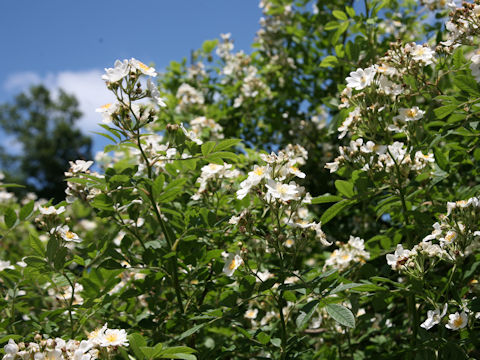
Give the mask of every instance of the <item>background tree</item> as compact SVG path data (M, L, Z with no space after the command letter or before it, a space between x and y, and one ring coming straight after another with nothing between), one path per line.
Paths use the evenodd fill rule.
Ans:
M34 191L40 197L49 199L53 197L56 202L63 200L65 196L64 191L66 186L64 180L64 173L69 167L69 160L84 159L91 159L91 138L83 134L79 129L75 127L75 123L82 115L78 107L78 102L75 97L60 90L57 99L53 99L48 89L41 85L31 87L28 93L22 93L17 96L12 104L3 104L0 108L0 127L5 134L13 136L16 142L20 144L22 149L19 154L14 154L4 147L0 149L0 159L8 180L27 186L27 190Z

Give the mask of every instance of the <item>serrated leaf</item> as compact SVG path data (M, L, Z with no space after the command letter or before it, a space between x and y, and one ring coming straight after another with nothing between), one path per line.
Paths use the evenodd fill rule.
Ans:
M213 141L209 141L201 145L201 149L202 155L206 157L207 156L212 152L215 147L216 143Z
M457 109L457 105L446 105L444 106L439 107L435 109L434 108L434 113L437 118L439 119L443 119Z
M145 356L144 357L144 353L139 349L142 347L146 347L146 341L143 337L143 336L137 333L135 333L128 335L129 345L129 346L138 360L143 360Z
M17 216L15 212L12 208L9 207L5 209L4 214L4 221L7 227L8 228L12 228L15 224L17 220Z
M326 310L329 315L336 321L340 324L351 328L355 327L355 319L353 313L347 308L341 305L337 304L329 304L327 305L326 306Z
M34 252L35 254L40 256L43 257L45 256L45 248L43 244L39 239L39 238L31 234L29 236L29 240L30 248L35 251Z
M223 140L216 144L215 149L215 151L221 151L229 148L241 143L241 140L239 139L225 139L227 140Z
M480 94L477 83L473 77L465 75L456 75L453 82L457 87L463 91L467 92L470 95L475 96L479 96Z
M34 201L29 202L29 203L22 207L19 213L19 217L21 221L25 220L33 211L34 207Z

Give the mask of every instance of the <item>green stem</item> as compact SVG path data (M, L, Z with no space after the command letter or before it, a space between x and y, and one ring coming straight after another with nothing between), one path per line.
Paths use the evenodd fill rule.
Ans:
M148 184L148 197L154 210L155 215L161 227L170 249L175 252L175 256L172 258L171 262L173 282L179 308L182 314L184 313L183 300L182 302L181 290L178 278L178 262L176 252L173 248L174 242L170 237L169 233L159 211L155 200L153 196L153 192L152 187ZM152 172L151 165L146 154L145 153L141 144L140 133L138 129L136 133L136 138L138 146L146 165L149 179L154 181Z
M73 317L72 313L72 309L75 292L74 284L66 274L67 273L63 272L64 277L66 278L70 285L72 290L71 298L70 299L68 305L69 318L70 322L71 338L73 339L75 334L74 329Z

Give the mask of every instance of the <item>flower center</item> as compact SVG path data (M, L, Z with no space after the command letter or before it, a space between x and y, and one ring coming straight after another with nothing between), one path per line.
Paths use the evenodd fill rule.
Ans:
M458 328L459 327L463 324L463 320L461 316L458 317L458 318L453 321L454 326Z

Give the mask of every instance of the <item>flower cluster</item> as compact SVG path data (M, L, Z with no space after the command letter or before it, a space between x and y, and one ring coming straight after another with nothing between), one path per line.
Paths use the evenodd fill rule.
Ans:
M232 166L231 164L225 164L221 165L213 163L209 163L211 164L206 165L201 168L201 174L197 181L200 185L196 193L192 197L193 200L197 200L201 199L203 193L205 195L209 184L212 184L214 181L222 179L232 179L237 178L241 173L236 169L231 170Z
M77 341L79 340L64 340L60 338L50 339L43 339L41 335L35 336L35 342L21 342L17 344L11 338L4 348L5 354L1 360L21 360L28 359L43 360L47 359L60 360L65 360L69 359L76 360L92 360L104 358L109 358L109 354L113 354L118 347L129 346L126 331L122 329L108 329L106 324L101 328L90 333L87 340Z
M336 243L340 247L334 250L329 257L325 262L325 267L332 267L336 268L340 270L344 270L348 268L353 264L358 263L364 263L370 259L370 253L365 250L364 240L358 237L350 236L348 243Z
M67 181L67 187L65 191L66 195L66 199L67 203L72 203L78 198L88 201L92 199L101 192L95 188L87 188L84 184L77 182ZM72 178L85 179L85 174L99 178L104 177L96 172L92 173L89 169L93 165L93 161L76 160L75 162L70 161L70 169L64 174L68 178Z
M469 45L473 44L475 39L480 32L480 22L479 18L480 10L480 5L477 1L474 3L463 2L462 7L458 8L452 3L452 9L454 9L450 15L450 20L445 25L448 37L447 40L441 43L448 52L463 44Z
M204 105L205 99L203 93L190 85L186 83L184 83L178 88L176 96L178 100L178 108L177 106L178 111L184 111L188 110L191 106L196 105Z
M350 142L349 146L343 146L339 147L340 155L334 159L334 161L326 164L325 168L329 169L331 173L338 171L339 167L345 164L358 167L365 171L384 171L388 173L395 173L398 177L399 173L407 177L410 172L418 173L431 166L435 162L433 153L424 154L422 151L416 151L413 157L408 153L406 145L401 142L395 142L391 145L385 146L376 144L372 141L366 141L366 143L363 138L359 138Z
M305 174L299 170L298 166L305 164L308 155L303 147L296 145L294 146L290 145L284 150L276 154L272 152L270 155L264 154L259 155L266 165L255 165L253 170L248 173L247 179L240 183L240 188L237 192L237 199L243 199L253 189L265 185L266 189L265 198L267 202L277 201L286 202L293 200L297 201L301 200L307 204L311 198L309 194L305 192L304 188L297 185L292 179L296 177L301 178L305 178Z

